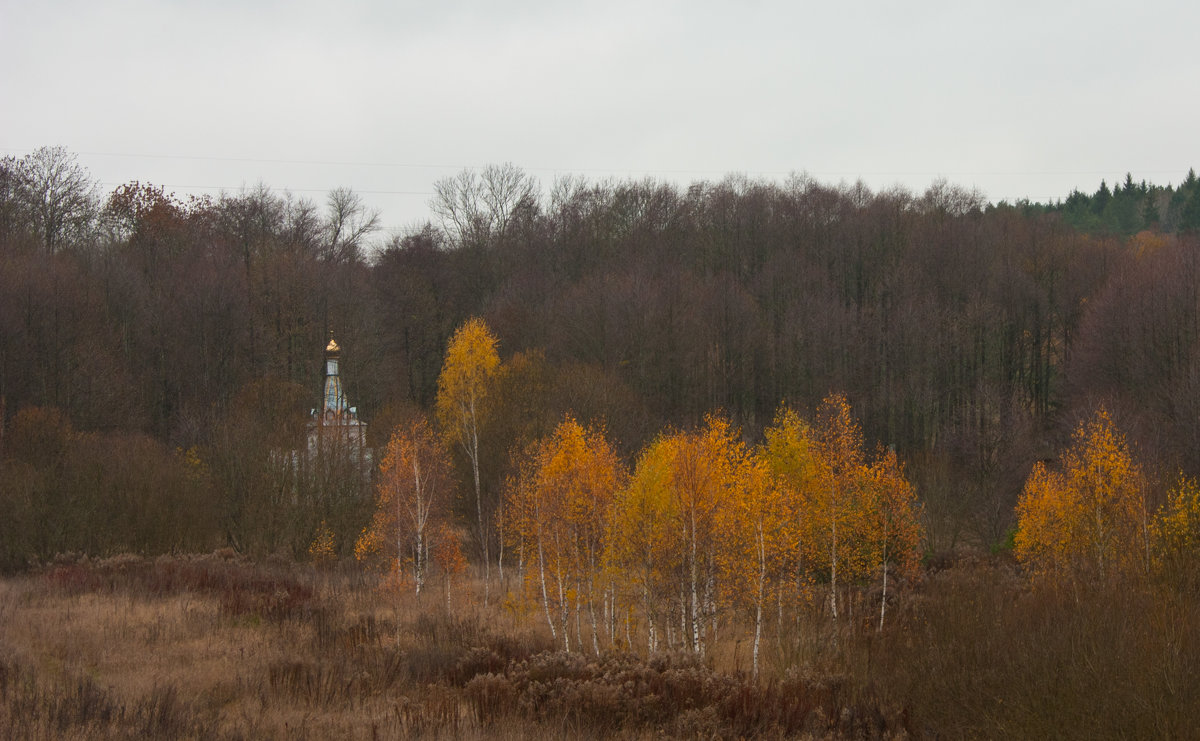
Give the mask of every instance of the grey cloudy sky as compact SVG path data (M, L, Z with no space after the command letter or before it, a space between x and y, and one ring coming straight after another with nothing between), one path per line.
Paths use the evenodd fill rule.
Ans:
M397 229L427 219L432 183L466 168L511 161L537 177L547 189L557 174L575 173L591 178L655 177L685 183L736 172L772 180L801 171L828 183L862 179L875 189L899 184L919 192L937 178L981 190L988 199L1053 199L1131 174L1138 180L1176 184L1200 159L1200 2L1106 2L915 0L908 2L488 2L477 0L439 2L211 0L28 1L0 0L0 154L22 155L41 145L65 144L109 188L136 178L178 193L233 191L260 182L318 201L333 187L350 186L383 211L384 224Z

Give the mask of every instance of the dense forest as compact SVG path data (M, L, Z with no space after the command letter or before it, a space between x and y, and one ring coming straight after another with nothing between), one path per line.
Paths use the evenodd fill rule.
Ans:
M274 451L297 449L321 393L323 349L332 330L342 347L342 376L382 461L390 433L416 412L433 413L448 342L468 318L481 317L495 334L505 368L480 435L479 497L469 494L470 461L457 455L458 509L467 522L481 499L494 509L517 467L513 453L551 434L568 413L585 424L603 424L626 466L664 430L696 430L714 411L725 415L742 440L758 442L782 405L809 415L832 393L845 395L868 440L897 452L921 502L926 553L1002 546L1010 539L1018 496L1036 462L1053 463L1073 430L1103 404L1147 471L1151 501L1161 502L1179 475L1200 476L1200 186L1193 170L1175 187L1125 182L1053 203L988 204L977 194L940 181L921 193L824 184L798 174L780 185L736 176L682 187L659 181L593 181L566 176L545 187L511 164L467 171L437 183L429 224L400 235L382 235L375 215L352 190L336 189L320 204L261 186L212 198L181 199L155 185L132 182L105 193L67 149L51 147L0 161L0 474L0 568L18 569L68 550L100 555L205 550L229 544L246 553L303 556L323 528L331 528L333 548L346 556L371 517L371 484L329 472L304 486L281 480Z

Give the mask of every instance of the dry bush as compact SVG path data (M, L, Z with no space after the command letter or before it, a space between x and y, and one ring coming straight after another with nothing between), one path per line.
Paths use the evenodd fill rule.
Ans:
M477 718L486 725L505 715L601 735L623 735L637 731L676 737L736 738L808 736L842 738L888 738L905 735L903 713L882 711L879 705L850 691L844 681L814 681L795 675L761 685L747 677L715 672L694 654L657 654L648 660L631 654L613 654L594 659L578 654L547 652L510 666L503 675L490 673L474 677L465 687Z
M1030 587L1007 560L990 560L961 565L932 576L920 600L887 635L867 648L861 646L853 664L859 681L907 704L922 735L941 737L1028 738L1173 738L1193 735L1195 718L1200 717L1200 690L1193 681L1200 673L1200 604L1129 582L1112 581L1072 592Z
M310 579L301 579L294 567L276 566L272 568L257 565L226 552L218 552L210 555L176 557L164 556L151 561L132 554L124 554L93 562L63 558L41 572L42 579L55 590L67 594L123 591L140 596L159 597L184 593L217 596L222 612L230 616L252 615L277 621L296 616L314 607L314 589Z

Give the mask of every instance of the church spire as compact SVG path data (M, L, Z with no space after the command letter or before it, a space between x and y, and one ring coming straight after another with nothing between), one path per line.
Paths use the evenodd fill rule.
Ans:
M330 411L338 418L347 408L347 400L340 380L339 371L340 348L334 339L332 330L330 330L330 339L325 351L326 357L326 374L322 414L327 415Z

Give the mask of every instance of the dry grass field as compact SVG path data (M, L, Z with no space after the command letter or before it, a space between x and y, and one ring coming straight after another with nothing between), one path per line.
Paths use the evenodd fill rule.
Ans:
M839 681L819 681L790 674L762 684L689 655L569 654L555 650L547 634L511 600L487 610L459 596L450 613L437 591L424 605L383 593L358 572L318 571L307 565L248 563L228 554L148 560L124 556L94 563L61 563L0 584L0 737L39 739L211 738L216 739L430 738L731 737L760 736L859 737L905 736L902 716L882 714Z
M635 738L1179 738L1194 737L1200 710L1200 609L1193 599L1131 591L1124 595L1046 595L1030 589L1004 560L975 561L931 571L895 608L896 620L882 635L862 624L833 633L815 613L768 641L764 675L754 682L746 672L745 626L731 625L705 660L684 654L566 653L556 649L536 618L511 597L485 609L464 589L455 589L450 610L437 590L423 603L387 594L357 570L318 570L307 564L251 563L230 554L60 563L0 582L0 737L16 739Z

